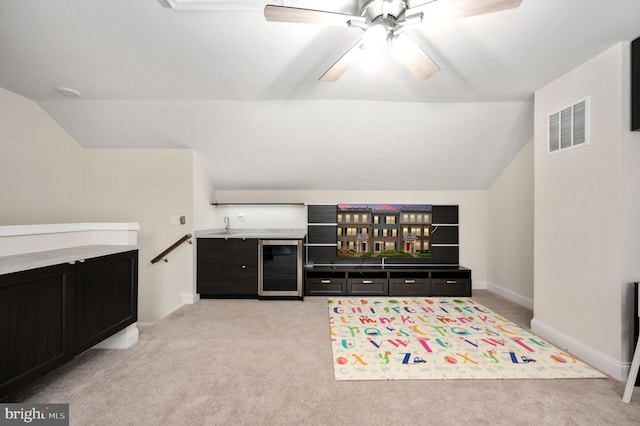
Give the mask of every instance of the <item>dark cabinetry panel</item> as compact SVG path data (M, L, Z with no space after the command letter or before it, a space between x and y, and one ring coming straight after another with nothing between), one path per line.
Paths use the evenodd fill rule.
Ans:
M44 374L72 358L72 330L73 311L70 307L73 303L73 279L70 265L58 265L0 276L0 398L33 378Z
M640 37L631 43L631 116L631 130L640 131Z
M306 273L305 288L305 294L310 295L342 295L346 294L346 277L345 272L333 271L318 272L310 271Z
M430 289L429 272L409 272L406 271L402 272L389 272L389 294L395 296L422 296L431 294Z
M257 297L258 289L258 239L228 238L199 238L197 242L197 288L202 297Z
M471 270L460 267L435 269L422 266L410 269L382 271L378 268L335 269L326 267L308 268L305 274L305 295L309 296L320 295L326 295L411 296L471 296Z
M137 320L137 271L138 251L132 251L91 259L70 264L63 264L8 274L0 276L0 400L24 385L72 359L74 355L104 340Z
M459 247L456 245L448 245L444 246L434 245L432 248L432 253L431 262L437 264L457 264L459 260Z
M337 217L337 205L309 205L307 213L308 215L308 223L336 223Z
M336 256L336 246L313 246L307 245L307 254L309 261L321 262L335 260Z
M432 206L432 224L458 224L458 205L446 206L439 206Z
M431 291L433 296L471 296L471 282L470 275L463 271L436 271L431 274Z
M432 226L431 233L431 244L458 244L459 240L459 234L457 225L453 226L443 225Z
M348 274L347 283L347 294L352 295L388 295L388 277L386 272L378 271L360 271Z
M131 284L137 283L138 269L138 251L132 251L91 259L77 264L76 295L76 341L75 352L79 353L91 347L120 330L137 321L137 286Z
M337 255L337 205L309 205L307 211L308 219L306 247L306 257L307 261L320 263L331 262L335 260Z
M315 244L336 244L337 230L337 226L333 225L313 225L309 224L307 228L307 240L311 241Z

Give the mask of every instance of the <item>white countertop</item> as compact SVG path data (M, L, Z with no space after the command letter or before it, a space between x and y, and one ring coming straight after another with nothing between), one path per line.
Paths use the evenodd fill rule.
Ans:
M0 257L0 275L54 265L75 262L81 260L86 259L124 252L137 249L137 246L127 245L86 245L74 247L21 254Z
M139 231L140 227L138 223L60 223L58 224L42 224L22 225L0 226L0 237L11 236L19 236L39 234L50 234L70 232L89 231L112 231L116 230L120 231L124 230L135 231Z
M246 229L240 228L234 229L232 228L228 234L224 229L214 229L195 231L195 238L251 238L267 240L268 239L304 239L306 235L306 229Z

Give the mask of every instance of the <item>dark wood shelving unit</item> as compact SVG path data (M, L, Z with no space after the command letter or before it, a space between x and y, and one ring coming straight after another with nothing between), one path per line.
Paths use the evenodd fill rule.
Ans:
M458 206L432 206L431 238L432 254L431 258L366 258L346 259L337 257L337 205L323 205L308 205L307 244L307 255L305 273L305 296L347 296L351 295L386 296L471 296L471 270L458 265L459 255Z

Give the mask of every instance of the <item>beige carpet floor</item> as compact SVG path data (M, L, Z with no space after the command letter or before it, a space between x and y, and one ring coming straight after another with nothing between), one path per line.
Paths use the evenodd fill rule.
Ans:
M138 343L126 350L89 350L16 395L14 402L69 403L71 425L440 425L640 425L640 389L636 389L630 405L621 401L624 383L611 379L499 380L335 381L333 375L332 354L328 333L326 297L308 297L303 301L207 300L185 306L154 326L142 332ZM485 291L473 291L475 300L517 323L529 327L531 311Z

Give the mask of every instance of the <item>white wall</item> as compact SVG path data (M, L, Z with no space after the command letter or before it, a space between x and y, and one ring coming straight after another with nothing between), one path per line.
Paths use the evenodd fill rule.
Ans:
M194 197L194 153L190 150L84 150L34 102L0 88L0 196L0 225L83 222L135 222L142 226L137 239L140 251L139 286L139 318L141 322L155 322L183 304L182 294L193 294L193 249L191 245L184 244L170 254L168 263L150 264L150 260L186 233L193 233L193 207L201 201ZM183 226L170 224L170 215L187 215L187 224ZM201 172L197 179L201 188L206 186Z
M54 120L35 103L25 98L0 88L0 225L10 225L39 223L78 222L82 220L82 211L80 207L83 200L82 188L83 160L83 150Z
M207 229L215 227L215 217L212 213L213 210L211 204L215 199L215 187L207 174L197 153L193 150L193 181L192 185L193 189L193 216L192 221L194 229Z
M533 310L534 298L533 265L534 211L534 181L533 164L534 144L532 138L522 149L491 186L488 193L488 289Z
M535 93L535 216L534 282L535 302L533 330L562 345L614 377L624 379L630 355L626 348L631 337L626 327L629 302L626 295L631 277L625 270L627 250L634 244L637 255L637 242L631 242L625 228L637 229L637 224L631 225L628 208L632 204L636 215L638 210L637 193L638 184L625 182L626 176L637 179L638 174L633 163L639 159L637 148L627 142L624 116L628 114L629 92L623 89L630 69L623 67L628 52L628 43L622 43L611 48ZM546 154L547 114L587 96L590 96L590 145L550 155ZM623 157L628 154L637 156L629 159Z
M216 202L308 203L420 203L438 205L459 205L460 265L471 268L474 288L487 288L487 236L488 202L487 191L230 191L216 190ZM227 207L217 206L214 211L216 227L222 227L222 218L228 214L231 220L231 227L254 228L261 224L268 223L275 228L305 228L307 220L305 206L231 206ZM239 222L238 215L242 211L245 215L245 221Z
M630 132L631 124L630 103L627 97L623 95L622 104L622 218L621 224L622 246L622 265L623 301L621 313L622 336L632 336L634 324L637 319L633 314L634 298L633 281L640 281L640 168L639 164L640 156L640 131ZM630 93L630 43L622 43L622 94ZM631 360L634 348L632 338L622 338L622 349L623 359L627 353L627 360Z
M188 244L182 244L167 256L168 262L149 263L153 258L184 235L193 233L193 154L191 150L151 149L134 150L122 149L111 149L105 150L89 149L85 151L86 167L86 195L85 216L91 221L138 222L141 228L138 235L139 256L139 318L141 322L156 322L183 304L181 295L193 293L193 247ZM172 215L184 215L188 219L185 225L171 224L170 219Z

